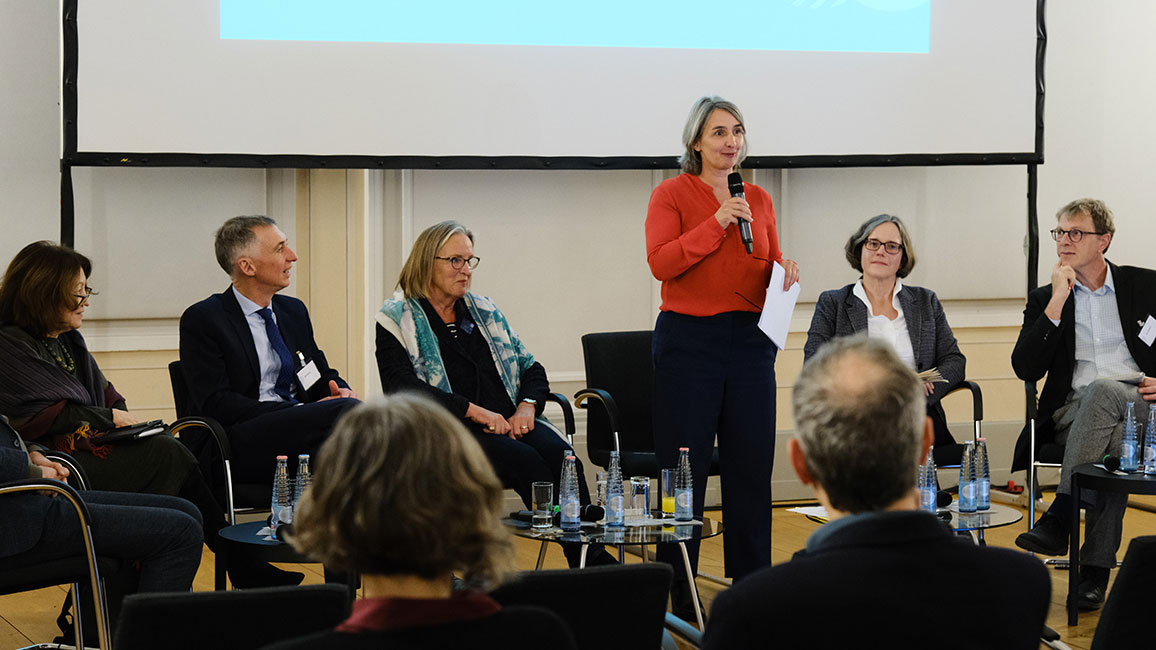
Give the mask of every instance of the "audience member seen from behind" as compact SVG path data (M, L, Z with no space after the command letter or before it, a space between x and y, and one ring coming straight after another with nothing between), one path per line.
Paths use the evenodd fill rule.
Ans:
M480 260L474 253L474 234L461 223L446 221L431 226L419 235L399 276L398 291L376 315L376 357L384 392L413 391L430 397L460 419L481 446L504 486L515 490L529 508L532 482L553 482L556 496L567 443L550 428L536 424L550 390L545 368L534 359L504 315L490 298L469 292L473 274ZM578 466L580 501L584 506L590 502L581 462ZM563 545L571 566L577 566L580 550L576 545ZM611 559L603 552L592 556L593 564Z
M932 424L925 414L925 389L915 374L898 357L890 344L863 336L840 337L825 345L800 373L792 397L798 436L787 443L791 463L802 482L812 487L830 520L815 531L791 561L755 573L716 597L704 638L704 649L767 647L823 649L845 647L849 635L875 636L889 648L1036 649L1048 610L1051 582L1041 562L1018 551L978 546L953 534L936 516L921 510L915 485L917 468L933 439Z
M866 331L869 337L891 343L903 363L918 372L936 369L944 381L924 384L927 414L933 421L937 464L957 464L960 459L960 447L946 448L955 442L948 429L945 415L940 399L965 378L965 362L936 294L932 290L902 283L915 266L916 257L907 229L898 217L882 214L866 220L851 236L845 246L846 259L853 269L861 273L859 280L840 289L822 292L817 302L804 351L805 361L811 359L824 344L833 338Z
M1050 232L1056 241L1057 257L1049 285L1034 290L1028 295L1021 331L1012 354L1012 365L1018 377L1031 383L1047 377L1038 401L1037 444L1053 442L1065 445L1060 480L1054 502L1032 529L1015 539L1020 548L1047 555L1066 555L1069 548L1071 471L1077 465L1101 461L1105 454L1120 455L1126 404L1132 401L1141 437L1148 418L1148 405L1156 401L1156 352L1151 333L1156 327L1156 271L1139 267L1115 265L1104 258L1115 233L1112 211L1101 201L1087 198L1070 202L1057 212L1057 227ZM1104 602L1110 569L1116 567L1116 554L1122 539L1122 523L1128 495L1102 492L1089 495L1076 605L1083 610L1098 609ZM1018 441L1012 467L1014 472L1028 467L1028 432L1026 426Z
M192 454L170 434L155 435L138 440L104 444L99 436L118 427L139 424L140 418L127 407L125 399L104 376L79 331L94 292L88 284L93 266L85 255L45 240L27 245L13 258L0 284L0 410L27 443L31 458L39 465L45 451L53 450L71 454L84 470L95 490L148 493L183 497L195 505L204 524L203 537L214 550L218 545L217 531L226 525L225 515L213 497ZM235 585L246 587L300 582L303 574L286 572L246 558L231 558L227 568Z
M653 335L653 426L656 456L661 468L675 467L680 447L689 447L693 479L693 516L701 519L717 431L723 503L725 573L737 579L771 563L771 473L773 462L775 410L775 346L757 326L775 261L785 267L784 290L800 277L797 263L783 258L777 235L775 215L770 195L758 186L743 183L744 198L731 195L727 178L738 169L746 154L746 124L736 104L718 97L702 97L692 107L682 135L681 174L660 184L651 195L645 225L647 261L654 277L661 281L662 304ZM657 555L676 569L672 596L674 613L687 620L695 619L683 561L674 545L660 545ZM740 239L740 223L749 222L753 253L748 253ZM698 543L687 543L692 569L697 566Z
M424 396L402 393L364 404L345 415L321 450L313 484L299 504L291 543L299 550L332 568L360 573L365 597L354 602L352 615L336 629L272 646L281 650L313 648L485 648L572 648L574 643L564 623L551 612L533 607L503 607L477 588L497 584L513 566L510 536L501 524L502 488L480 446L455 417ZM474 588L452 593L450 576L455 572Z

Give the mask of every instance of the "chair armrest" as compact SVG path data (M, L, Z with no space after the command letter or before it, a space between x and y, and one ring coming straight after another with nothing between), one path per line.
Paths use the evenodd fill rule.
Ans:
M568 399L560 393L552 392L547 395L546 401L556 403L562 410L564 421L564 430L567 437L572 443L576 430L573 409Z
M613 397L605 390L594 388L586 388L574 393L574 403L580 408L588 408L587 399L595 399L602 404L606 412L609 421L615 451L621 452L619 441L619 432L621 428L621 416Z
M1030 381L1024 381L1025 391L1025 400L1027 412L1027 417L1030 421L1034 421L1038 415L1038 402L1037 397L1036 382Z
M222 459L228 461L234 460L229 439L222 426L214 418L199 416L188 416L178 419L169 425L171 434L178 437L181 431L192 428L206 429L219 449Z
M983 420L983 400L981 390L977 383L967 380L965 380L944 395L944 397L953 394L962 390L967 390L971 392L973 407L973 420L978 422Z
M60 451L50 450L42 453L45 457L63 465L68 469L70 474L68 484L75 489L80 490L86 490L91 489L91 482L82 466L70 455Z
M702 648L702 632L687 622L675 616L669 612L665 613L664 627L685 643L694 648Z
M67 500L73 507L77 514L88 567L91 586L97 613L96 619L99 648L110 648L107 621L103 605L106 601L103 584L100 579L96 554L91 531L91 517L88 509L77 490L63 482L47 479L24 479L0 484L0 497L9 494L49 491Z

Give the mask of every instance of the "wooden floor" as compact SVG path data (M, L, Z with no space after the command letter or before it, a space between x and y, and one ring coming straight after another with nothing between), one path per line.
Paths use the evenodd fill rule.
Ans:
M0 650L18 648L36 642L49 642L57 633L55 619L65 595L64 588L56 587L18 595L0 596ZM1067 572L1052 570L1053 596L1047 624L1060 633L1062 640L1074 649L1089 649L1099 616L1097 612L1081 614L1079 625L1068 628L1063 601L1067 592ZM804 545L806 539L818 526L800 515L787 512L785 508L777 508L774 513L772 563L785 562ZM1156 513L1130 508L1124 522L1124 540L1118 558L1122 560L1129 540L1135 536L1156 534ZM721 536L702 543L699 567L700 573L723 575ZM1027 529L1026 519L1015 525L988 531L986 538L989 545L1014 548L1014 537ZM538 544L530 540L515 539L519 568L533 569L537 558ZM194 584L194 591L208 591L212 589L213 555L205 549L201 566ZM723 587L700 577L698 583L708 614L714 598ZM305 583L315 584L323 581L319 565L280 565L307 573ZM551 544L546 561L547 568L565 568L565 561L557 545ZM707 513L714 518L719 518L719 513ZM639 560L628 557L628 562Z

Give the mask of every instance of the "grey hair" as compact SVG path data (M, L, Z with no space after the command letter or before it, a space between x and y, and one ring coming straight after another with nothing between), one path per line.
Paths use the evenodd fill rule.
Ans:
M833 338L803 367L794 389L792 402L798 440L804 453L806 469L826 493L833 507L851 513L880 511L913 490L920 457L926 411L923 388L915 373L903 364L890 345L863 335Z
M217 261L223 270L232 277L235 270L236 262L246 250L258 240L252 229L263 226L277 226L276 222L272 218L260 215L230 217L215 234L214 248Z
M861 257L862 249L870 234L879 226L885 223L892 223L896 225L899 231L902 245L902 258L897 273L898 278L906 278L914 268L916 263L916 257L910 237L904 224L898 217L887 214L881 214L867 220L851 235L845 246L845 252L846 258L852 268L861 273L863 272Z
M1077 216L1081 214L1087 214L1091 217L1094 227L1098 233L1106 233L1114 236L1115 230L1113 213L1102 200L1087 198L1082 198L1071 201L1059 210L1056 215L1057 221L1066 216ZM1106 253L1108 247L1104 247Z
M693 148L701 138L706 122L715 109L722 109L734 116L745 129L746 123L739 108L734 103L717 96L704 96L697 100L691 110L684 128L682 139L684 150L679 159L680 167L682 172L696 175L702 172L701 154ZM734 169L739 169L747 154L747 142L745 136Z

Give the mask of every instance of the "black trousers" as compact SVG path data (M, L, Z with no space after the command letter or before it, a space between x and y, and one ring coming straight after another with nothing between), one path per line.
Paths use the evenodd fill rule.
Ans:
M708 473L717 434L720 461L724 530L725 575L737 579L770 564L771 534L771 473L775 444L776 389L774 367L777 349L757 326L758 313L730 312L707 317L697 317L663 311L658 318L653 337L654 380L653 421L656 454L661 468L676 467L679 447L689 447L694 489L694 512L697 519L702 517ZM671 544L658 547L658 558L675 566L676 581L686 579L680 551ZM687 543L693 569L697 572L698 543Z
M233 466L234 480L243 483L271 482L276 464L276 455L286 455L290 457L290 468L294 467L297 454L306 453L315 457L318 450L330 434L337 419L348 410L360 403L358 399L342 398L303 404L264 414L230 427L228 434L234 451L235 460Z

